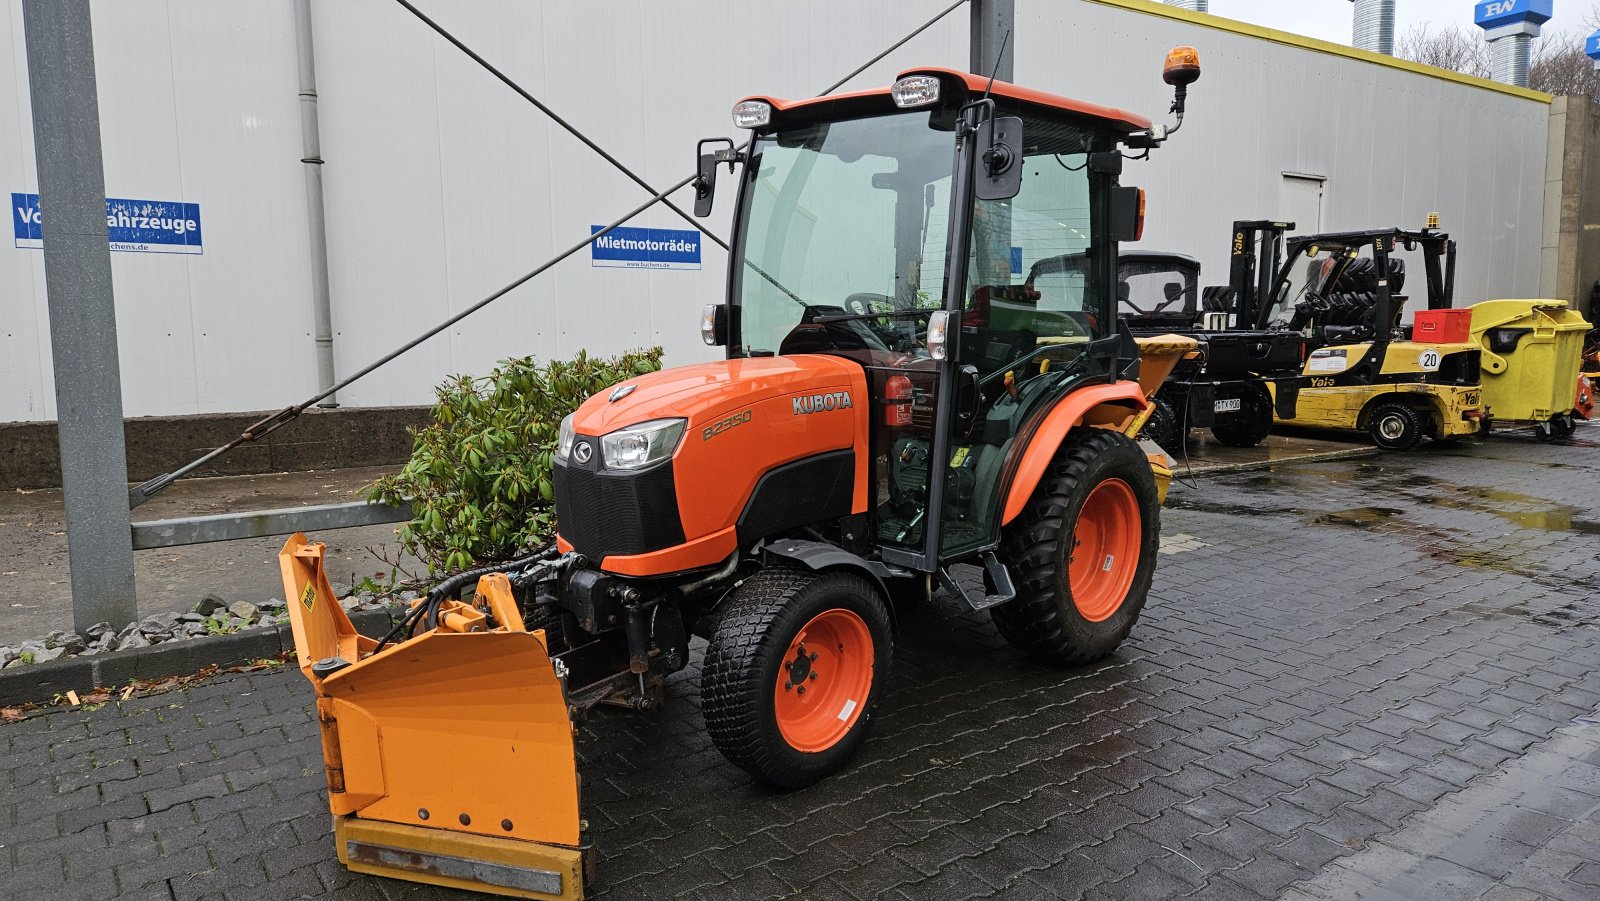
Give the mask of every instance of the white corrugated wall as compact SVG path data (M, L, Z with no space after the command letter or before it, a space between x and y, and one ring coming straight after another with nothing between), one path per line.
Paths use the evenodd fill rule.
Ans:
M1207 283L1223 280L1228 224L1235 218L1282 216L1284 171L1327 176L1323 229L1410 224L1437 209L1464 246L1458 293L1463 301L1538 291L1546 104L1081 0L1018 0L1017 77L1024 84L1161 117L1171 96L1158 77L1163 53L1173 42L1199 45L1207 71L1193 92L1188 125L1151 162L1130 164L1124 180L1152 191L1145 247L1192 253L1205 261ZM205 254L196 256L113 253L127 414L132 416L279 408L316 390L290 1L216 4L199 0L96 0L93 8L108 191L112 196L200 203ZM346 374L524 272L646 196L389 0L317 0L314 4L337 370ZM937 11L943 2L826 0L761 6L717 0L693 4L534 4L512 0L457 5L430 0L421 6L655 184L688 175L697 138L731 133L727 107L743 94L811 95ZM592 269L587 250L343 394L345 405L424 404L444 374L483 371L504 355L606 353L659 342L675 363L708 357L696 334L697 310L723 294L725 254L707 241L701 272ZM0 241L0 421L54 418L41 253ZM0 196L36 191L19 3L0 16L0 150ZM967 63L967 14L961 9L851 85L883 84L901 67ZM726 191L708 227L725 236L732 195ZM660 208L634 224L688 227Z
M1457 306L1494 297L1536 297L1539 287L1549 104L1496 91L1100 3L1045 3L1020 0L1017 5L1017 79L1036 87L1139 111L1163 122L1172 91L1159 78L1165 52L1175 44L1192 44L1202 52L1203 76L1190 92L1187 123L1150 161L1127 163L1122 182L1148 188L1148 218L1142 249L1179 251L1201 259L1205 285L1226 282L1231 221L1291 216L1285 205L1285 173L1326 177L1320 231L1423 226L1428 213L1436 211L1461 248L1457 276Z

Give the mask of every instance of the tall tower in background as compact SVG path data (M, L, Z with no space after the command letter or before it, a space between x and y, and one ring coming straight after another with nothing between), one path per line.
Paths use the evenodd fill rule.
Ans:
M1353 0L1354 5L1352 35L1352 46L1359 49L1392 56L1394 52L1395 10L1395 0Z
M1491 51L1491 76L1494 80L1520 87L1527 87L1531 56L1531 41L1540 35L1542 25L1553 17L1553 0L1484 0L1475 6L1475 22L1484 32Z

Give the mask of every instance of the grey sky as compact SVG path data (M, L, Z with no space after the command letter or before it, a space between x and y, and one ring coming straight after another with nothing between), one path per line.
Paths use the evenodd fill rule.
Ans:
M1341 43L1349 43L1351 35L1352 3L1348 0L1210 0L1210 11L1214 14ZM1452 22L1471 28L1475 0L1396 0L1397 38L1417 24L1427 22L1443 25ZM1555 17L1545 29L1563 28L1588 32L1583 21L1590 8L1590 0L1555 0Z

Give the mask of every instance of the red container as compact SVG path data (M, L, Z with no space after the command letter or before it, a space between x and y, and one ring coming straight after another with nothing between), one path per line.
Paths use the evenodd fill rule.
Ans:
M1472 313L1470 309L1441 309L1437 310L1420 310L1414 313L1414 324L1412 341L1438 343L1468 343L1471 339L1471 329Z

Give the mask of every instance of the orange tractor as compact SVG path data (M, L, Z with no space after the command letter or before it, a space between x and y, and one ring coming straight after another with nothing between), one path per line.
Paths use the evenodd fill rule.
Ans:
M726 359L634 378L590 399L562 423L553 463L559 539L532 557L447 578L382 640L357 635L327 586L321 546L295 535L280 556L301 667L315 688L339 858L354 870L529 898L582 898L593 860L580 823L573 724L600 702L647 710L661 703L664 677L688 664L690 635L706 638L700 697L710 739L729 760L774 787L803 787L843 767L865 739L890 666L896 613L942 590L990 616L1005 639L1048 665L1081 665L1112 653L1139 619L1156 563L1160 505L1170 474L1158 449L1135 442L1153 392L1192 340L1134 339L1116 317L1117 245L1140 235L1144 193L1118 184L1126 157L1159 146L1171 131L1133 114L945 69L917 69L884 88L796 102L753 96L733 108L751 144L701 155L700 212L710 209L719 167L740 168L727 302L706 308L701 331ZM1200 73L1197 53L1179 47L1166 66L1181 126L1184 92ZM951 574L958 564L981 568L983 589Z

